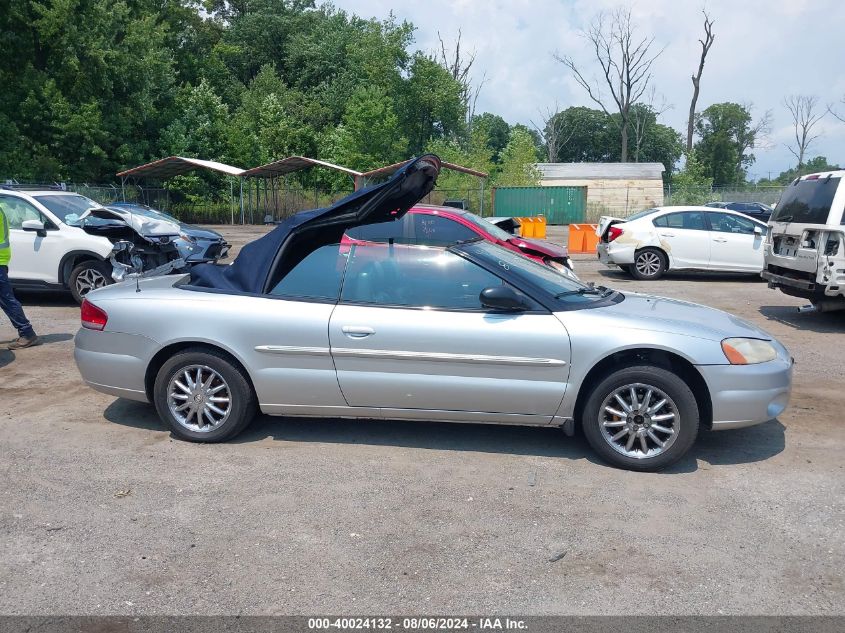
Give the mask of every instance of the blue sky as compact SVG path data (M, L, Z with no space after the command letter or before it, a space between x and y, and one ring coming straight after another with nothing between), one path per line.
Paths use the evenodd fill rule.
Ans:
M756 163L748 170L752 178L775 176L796 162L785 146L792 136L791 118L782 101L787 94L816 95L822 107L845 98L845 3L832 0L711 0L705 3L682 0L639 0L629 5L643 34L652 34L665 50L655 65L653 82L658 96L672 106L660 120L684 133L692 88L690 77L698 62L702 24L701 10L704 6L715 20L716 39L705 66L698 110L723 100L751 104L755 117L771 109L773 125L766 147L755 149ZM475 78L487 73L477 110L498 113L511 123L537 121L539 109L592 104L565 68L552 58L553 50L573 56L588 71L596 68L580 32L598 11L620 5L610 0L484 0L428 0L421 2L378 0L335 0L336 6L365 17L385 17L392 10L397 17L411 21L417 27L415 47L428 52L438 47L437 30L449 42L461 27L464 47L476 51ZM845 166L845 124L828 115L817 127L822 136L810 147L809 156L822 155Z

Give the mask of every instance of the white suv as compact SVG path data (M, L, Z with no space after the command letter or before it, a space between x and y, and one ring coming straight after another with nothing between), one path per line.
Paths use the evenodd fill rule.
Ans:
M9 276L14 288L30 290L68 289L79 303L90 290L112 283L112 267L108 261L114 244L106 237L91 235L72 223L87 210L101 205L81 195L61 190L22 190L0 187L0 205L7 219L12 253L9 269Z

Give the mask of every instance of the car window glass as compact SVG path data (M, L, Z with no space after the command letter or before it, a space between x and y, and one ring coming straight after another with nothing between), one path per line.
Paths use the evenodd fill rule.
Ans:
M655 218L654 218L652 222L654 226L661 227L668 227L668 222L667 217L666 215Z
M479 294L486 288L503 284L501 279L460 256L444 250L410 246L382 245L358 245L353 246L342 290L342 301L390 306L468 310L482 309Z
M338 297L348 250L336 244L321 247L310 253L282 278L270 292L271 295L295 299L315 300L324 301L336 301Z
M684 212L670 213L663 217L666 221L666 225L660 225L670 228L694 230L707 230L705 222L704 212Z
M80 217L86 211L92 208L98 208L102 206L94 201L81 195L75 194L61 194L57 195L49 195L35 196L35 199L66 224L78 226Z
M749 219L739 217L734 215L723 213L711 213L709 216L712 231L727 233L746 234L753 234L756 226L759 226Z
M453 244L460 241L464 241L476 238L480 236L469 228L450 218L426 214L411 214L414 229L414 243L422 245L439 245L444 246Z
M0 205L5 215L10 229L21 229L23 221L30 220L36 220L44 222L45 218L33 205L21 199L9 196L0 196Z
M378 242L387 242L392 239L395 243L404 244L409 243L411 236L411 229L410 214L406 214L402 219L391 221L364 225L351 228L345 233L348 237L356 240Z

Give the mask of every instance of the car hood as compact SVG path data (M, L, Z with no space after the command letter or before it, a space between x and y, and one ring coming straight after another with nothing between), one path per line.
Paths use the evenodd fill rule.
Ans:
M180 223L181 232L186 234L196 239L207 240L222 240L223 238L221 234L213 230L196 226L191 224Z
M515 245L523 251L537 254L551 258L559 258L568 256L568 250L564 247L545 240L519 237L515 237L508 240L509 243Z
M669 298L631 293L625 293L625 300L596 310L623 320L624 326L636 329L677 334L718 341L731 337L742 337L774 340L771 335L754 325L727 312L701 305Z
M192 269L191 286L199 288L207 288L232 293L264 294L302 259L321 246L340 242L345 231L356 226L400 219L414 205L433 189L441 166L439 156L425 155L409 162L397 171L388 181L357 191L327 208L300 212L286 219L265 236L246 245L229 267L210 264L197 265Z
M155 219L132 213L128 211L109 209L102 207L95 207L88 210L80 216L79 221L84 225L86 219L90 218L100 220L122 222L139 234L145 237L154 237L179 235L180 229L178 224L170 221Z

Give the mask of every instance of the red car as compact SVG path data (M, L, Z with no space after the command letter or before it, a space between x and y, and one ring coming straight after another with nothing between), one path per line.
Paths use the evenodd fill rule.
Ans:
M526 238L513 235L492 223L468 211L447 207L419 205L412 208L400 221L360 226L348 231L345 237L352 241L385 242L392 239L396 244L445 245L480 238L500 245L550 267L568 276L575 277L570 259L566 248L545 240Z

